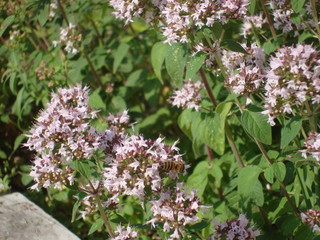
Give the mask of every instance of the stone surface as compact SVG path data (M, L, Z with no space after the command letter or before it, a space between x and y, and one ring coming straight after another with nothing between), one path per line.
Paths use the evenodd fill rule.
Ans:
M0 197L0 240L78 240L80 239L52 217L46 213L39 207L30 201L20 193L14 193L6 195Z

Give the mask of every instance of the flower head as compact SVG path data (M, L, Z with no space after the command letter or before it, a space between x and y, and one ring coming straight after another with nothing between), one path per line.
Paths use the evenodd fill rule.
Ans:
M38 185L47 188L53 183L59 188L61 183L65 184L68 178L70 183L74 182L70 174L71 168L66 164L72 160L89 159L98 148L100 144L100 139L95 129L89 126L90 121L96 117L96 112L88 104L88 89L78 85L76 87L68 89L59 88L57 93L53 93L51 101L47 104L47 108L41 112L39 116L36 120L36 124L30 129L30 134L26 135L28 138L26 145L30 150L36 151L38 155L34 161L31 174Z
M296 105L302 105L305 101L310 100L314 103L320 103L320 58L316 49L309 45L298 44L296 47L292 46L279 49L270 60L269 68L266 72L265 79L266 77L265 92L265 105L266 111L263 112L269 115L269 122L272 126L275 124L274 119L277 115L286 113L291 114Z
M104 185L110 193L115 194L132 195L144 200L146 189L149 189L153 192L161 191L162 185L162 179L161 175L165 175L174 179L178 177L178 172L172 171L166 172L161 168L161 164L166 161L184 163L180 154L176 153L179 149L174 145L170 146L163 143L163 139L159 138L154 142L150 139L146 139L142 136L131 135L121 140L118 145L115 145L113 149L114 154L114 158L109 167L104 168Z
M220 224L215 221L214 220L215 229L216 233L213 234L211 238L214 239L219 239L238 240L252 240L261 234L258 230L253 230L254 226L248 226L249 221L244 214L240 214L239 218L235 220L229 220Z
M301 217L302 221L311 227L312 227L313 232L320 232L320 211L315 209L310 209L305 212L306 213L301 213Z
M183 109L188 108L194 109L198 112L201 106L199 104L201 100L201 96L200 92L202 85L202 83L198 81L194 83L190 78L187 82L185 82L183 87L181 90L177 90L174 92L174 96L171 97L169 101L170 101L173 106L175 106L183 108Z
M115 231L116 235L114 238L110 238L109 240L133 240L137 238L138 236L138 235L137 231L135 231L129 226L126 227L128 228L125 228L121 226L117 226L117 230Z
M151 209L153 213L153 218L147 223L151 223L154 227L155 222L159 222L163 223L163 230L166 232L174 231L171 235L171 239L181 239L179 232L185 225L190 224L194 224L200 220L196 215L201 209L206 207L201 205L200 204L200 199L196 196L196 192L197 191L193 190L189 193L183 189L183 183L177 183L175 189L168 189L161 192L158 200L151 201L152 206Z
M307 154L309 154L313 157L319 162L320 162L320 134L312 131L313 132L310 132L308 137L304 143L306 149L299 151L301 152L303 157L306 158L307 158Z

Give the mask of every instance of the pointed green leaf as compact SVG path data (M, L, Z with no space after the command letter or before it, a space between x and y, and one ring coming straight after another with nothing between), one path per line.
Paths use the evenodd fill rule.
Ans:
M199 70L203 64L204 61L206 57L207 56L203 53L199 52L194 56L192 56L187 65L186 70L186 74L185 79L187 80L193 77Z
M284 163L282 162L275 162L277 163L273 163L272 166L275 177L281 181L283 181L286 175L286 167Z
M246 199L250 199L254 201L258 206L262 206L264 201L264 198L262 186L258 178L262 170L260 167L256 166L248 166L241 169L240 170L238 177L238 193L243 197Z
M179 87L182 86L182 81L184 73L184 70L187 58L186 51L186 47L185 45L176 43L169 46L165 60L166 68L168 73L173 81L175 85Z
M303 6L304 6L305 0L291 0L292 7L295 12L298 13L302 10Z
M129 45L125 43L121 43L118 47L114 55L113 69L113 73L115 73L118 69L121 63L129 50Z
M281 149L285 148L298 134L300 132L302 125L302 121L301 117L297 116L296 116L285 122L285 126L281 128L281 146L280 144Z
M159 42L153 45L151 52L151 60L152 66L156 75L163 85L163 82L161 72L161 68L167 54L167 50L169 45L162 42Z
M266 144L270 145L272 142L272 134L271 127L267 121L267 115L261 114L261 109L260 109L256 107L252 107L243 111L242 118L241 116L241 121L243 126L250 135L256 138L263 143Z
M90 235L100 229L101 229L104 223L103 219L99 218L91 225L89 232L88 231L88 235Z
M238 52L246 54L248 54L246 50L237 42L231 39L226 39L221 42L221 47L234 52Z
M0 38L6 30L13 22L15 18L15 15L10 15L12 16L8 16L1 24L0 33Z

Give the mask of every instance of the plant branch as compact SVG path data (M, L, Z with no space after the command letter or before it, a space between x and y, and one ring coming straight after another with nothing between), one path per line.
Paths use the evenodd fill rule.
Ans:
M276 177L277 181L278 181L283 192L288 201L289 204L293 211L295 215L299 218L299 212L295 205L294 204L287 191L284 184L281 180ZM256 143L258 146L263 155L267 160L269 162L270 166L274 163L273 162L268 155L263 145L258 139L254 138Z
M263 10L266 16L268 23L270 29L273 37L275 41L276 39L277 41L277 37L272 21L270 15L266 6L265 0L260 0L262 5Z
M101 203L100 196L97 194L93 195L95 196L96 204L97 202L98 207L101 217L103 220L108 233L109 233L110 237L114 238L115 236L113 229L112 229L107 216L104 211L103 207Z
M83 49L82 51L86 59L93 74L98 82L99 86L102 88L104 87L101 79L99 75L93 65L92 62L89 57L85 50Z

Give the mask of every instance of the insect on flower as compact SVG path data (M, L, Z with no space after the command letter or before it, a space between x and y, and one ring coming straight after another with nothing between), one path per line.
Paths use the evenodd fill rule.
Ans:
M165 161L165 162L160 163L160 167L162 170L169 171L174 171L178 173L180 173L184 171L185 169L184 163L182 162Z

